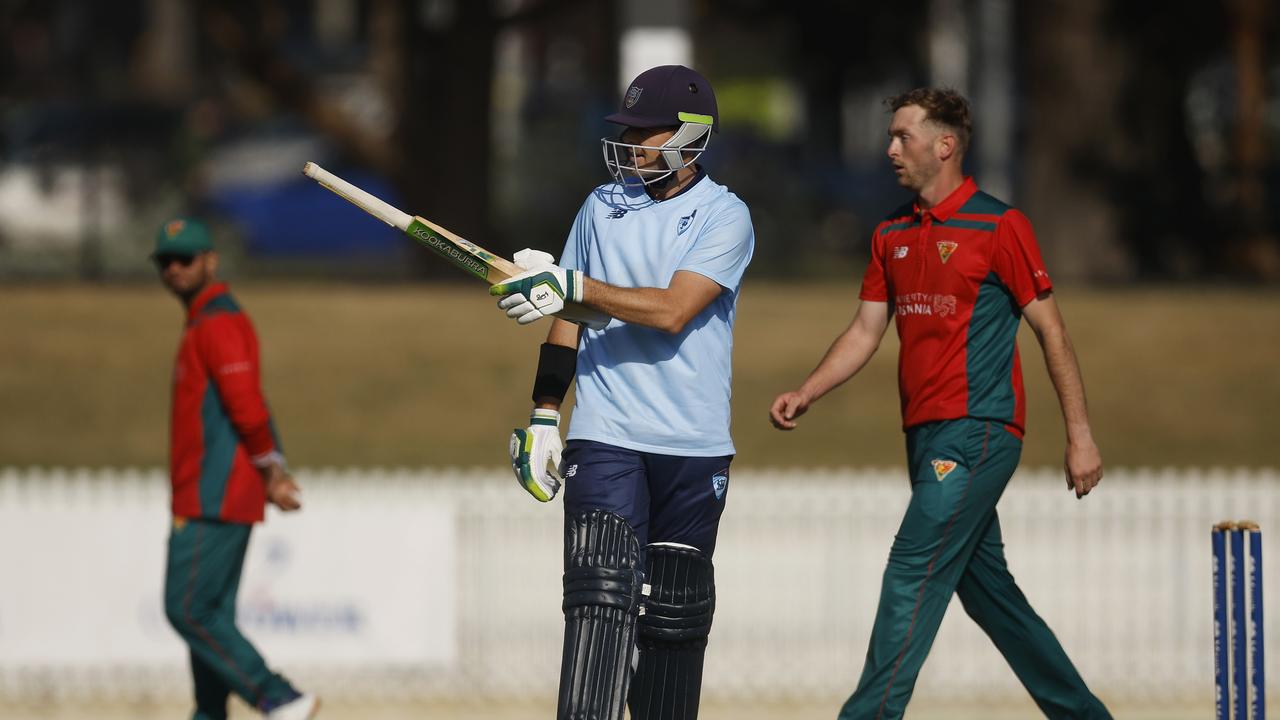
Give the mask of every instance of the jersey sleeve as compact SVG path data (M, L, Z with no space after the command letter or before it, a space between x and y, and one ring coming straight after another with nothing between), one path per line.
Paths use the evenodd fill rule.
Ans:
M589 268L585 267L586 260L589 256L589 244L591 236L591 213L590 208L593 197L588 197L579 210L566 240L565 246L558 263L563 268L582 271L590 276Z
M1044 264L1038 244L1029 220L1018 210L1009 210L1002 218L996 229L994 254L992 260L992 270L1010 291L1019 307L1024 306L1040 294L1052 290L1052 284Z
M279 451L270 414L261 390L256 336L252 327L244 316L230 313L215 313L203 319L197 327L197 347L226 412L251 458L258 461Z
M677 269L696 273L711 279L727 290L736 291L753 255L754 247L754 232L749 211L744 203L734 202L706 222L697 239L681 261Z
M878 228L872 235L871 250L871 256L864 274L859 298L864 301L883 302L888 302L888 289L884 258L885 256L882 240Z

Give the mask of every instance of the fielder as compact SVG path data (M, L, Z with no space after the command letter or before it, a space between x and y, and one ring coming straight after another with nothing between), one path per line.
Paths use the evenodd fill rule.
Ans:
M186 322L176 360L172 388L170 467L173 517L165 584L165 609L169 621L189 647L196 706L193 720L225 720L229 694L233 691L270 720L304 720L313 717L320 701L313 695L298 693L285 678L269 670L261 656L235 626L235 600L252 526L263 519L266 501L285 511L299 510L298 487L288 472L260 385L258 340L250 321L215 275L218 261L204 223L186 218L169 221L158 231L153 258L163 283L186 307Z
M556 318L542 346L532 394L534 406L528 429L515 429L509 445L516 478L538 501L550 501L565 482L564 652L560 679L558 718L621 719L625 702L635 720L683 720L697 717L704 654L715 604L712 558L735 450L729 433L732 334L741 279L753 253L754 234L747 206L695 163L719 124L715 95L704 77L684 66L659 66L641 73L630 85L620 111L605 118L624 127L620 137L601 139L605 162L615 181L596 188L581 206L558 267L545 254L522 250L515 259L530 270L492 288L509 316L523 324L560 311L569 299L613 317L604 327L581 327ZM570 384L576 381L576 403L562 458L559 410Z
M982 192L960 169L972 130L967 100L952 90L919 89L892 98L888 153L900 184L917 195L876 227L855 317L798 390L778 395L769 411L774 426L789 431L812 403L856 374L874 354L893 314L900 339L899 381L912 496L890 553L862 678L838 716L843 720L900 719L953 592L959 594L966 611L988 634L1048 718L1110 719L1108 711L1087 687L1051 631L1029 605L1006 566L996 505L1019 460L1025 423L1025 400L1015 334L1024 315L1038 338L1064 415L1067 434L1066 484L1081 499L1102 479L1101 457L1090 431L1080 371L1029 221L1021 212Z

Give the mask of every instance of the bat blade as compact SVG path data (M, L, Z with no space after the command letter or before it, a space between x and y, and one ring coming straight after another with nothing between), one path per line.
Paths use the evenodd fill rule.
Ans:
M513 263L484 249L421 217L415 216L411 220L406 232L409 236L433 250L447 260L465 271L490 284L501 282L521 272L521 268Z

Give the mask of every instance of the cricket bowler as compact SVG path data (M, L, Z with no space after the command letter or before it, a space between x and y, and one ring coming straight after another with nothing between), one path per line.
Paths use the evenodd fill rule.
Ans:
M795 429L799 417L818 399L859 372L876 351L892 314L900 338L899 383L912 499L890 551L862 678L839 714L840 720L888 720L902 717L952 594L958 594L968 615L987 633L1047 717L1082 720L1111 718L1106 708L1090 691L1049 628L1030 606L1007 567L996 506L1019 461L1025 424L1025 402L1016 335L1023 316L1037 335L1066 425L1065 484L1082 499L1102 478L1102 460L1090 430L1080 370L1030 223L1022 213L982 191L961 169L972 131L968 101L952 90L919 89L891 98L888 154L900 185L915 193L915 200L894 211L874 229L871 255L854 318L799 389L778 395L769 411L772 423L781 430Z

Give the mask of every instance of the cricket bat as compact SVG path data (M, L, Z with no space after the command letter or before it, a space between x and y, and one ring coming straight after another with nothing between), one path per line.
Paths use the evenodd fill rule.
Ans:
M525 271L522 267L504 258L500 257L440 226L419 216L411 216L326 170L313 162L306 162L303 173L331 191L387 224L400 230L438 254L456 266L490 285L497 284ZM574 322L602 327L610 320L608 315L575 303L566 303L565 309L556 316Z

